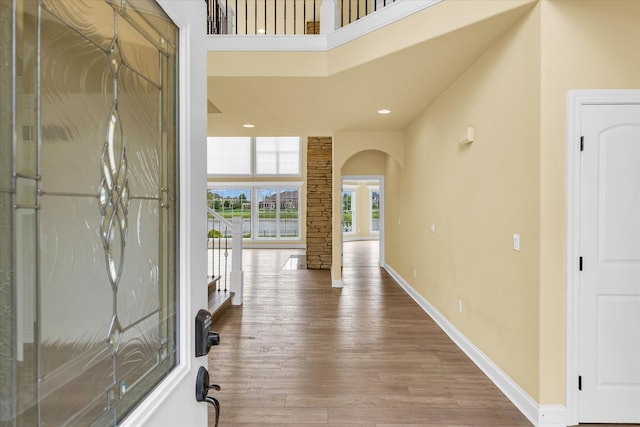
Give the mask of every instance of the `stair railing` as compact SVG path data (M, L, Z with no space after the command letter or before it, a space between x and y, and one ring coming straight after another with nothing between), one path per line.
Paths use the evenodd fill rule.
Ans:
M396 2L402 0L205 0L207 7L207 34L212 35L230 34L235 35L308 35L321 33L320 24L323 6L328 3L331 9L335 8L338 19L334 26L343 27Z
M242 234L242 217L233 217L231 222L224 218L209 207L207 207L208 221L207 247L209 252L208 285L208 292L230 291L234 293L232 304L237 305L242 305L243 283L242 256L243 245ZM229 270L229 249L231 249L231 265Z

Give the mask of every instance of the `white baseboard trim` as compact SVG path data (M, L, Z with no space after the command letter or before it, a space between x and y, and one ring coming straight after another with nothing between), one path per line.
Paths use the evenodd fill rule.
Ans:
M533 399L516 383L506 374L488 357L466 337L445 317L396 272L386 262L383 267L407 293L438 325L470 359L474 362L535 427L565 427L567 418L566 406L561 405L540 405Z
M334 274L334 270L332 265L331 270L331 275L332 287L335 288L343 288L343 282L342 278L338 279L334 279L335 275Z
M568 413L566 405L541 405L539 409L537 426L542 427L565 427L569 425L568 421Z

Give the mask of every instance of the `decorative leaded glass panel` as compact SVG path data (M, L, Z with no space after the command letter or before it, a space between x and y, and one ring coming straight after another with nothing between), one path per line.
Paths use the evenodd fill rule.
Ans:
M176 364L176 246L176 59L177 29L153 0L28 0L0 1L0 425L14 427L44 425L117 425Z
M127 66L122 66L119 71L118 92L118 104L122 126L127 130L127 160L129 180L129 189L132 196L158 197L161 184L161 162L162 154L161 150L160 123L161 115L160 106L161 94L160 89ZM158 59L157 55L153 60L157 63Z
M126 250L127 254L127 264L124 266L122 280L119 285L117 296L117 312L121 325L126 328L137 321L159 311L160 307L159 256L158 238L160 206L157 200L133 200L129 210L129 233ZM144 264L144 269L136 268Z
M42 29L43 35L41 55L42 66L46 71L41 77L41 120L42 136L41 155L42 187L45 192L55 192L93 194L97 192L101 171L91 159L102 150L107 129L107 118L113 103L113 80L106 51L49 13L42 11Z

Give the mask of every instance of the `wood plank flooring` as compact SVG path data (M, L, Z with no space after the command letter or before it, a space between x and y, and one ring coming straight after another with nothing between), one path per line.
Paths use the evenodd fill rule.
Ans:
M329 271L281 270L290 255L303 254L301 250L245 250L245 275L244 306L231 308L213 326L221 335L221 345L213 348L208 358L211 381L221 385L222 391L213 393L221 403L220 427L272 426L301 427L318 426L349 427L494 426L527 426L531 425L488 379L449 339L438 327L377 264L377 242L345 242L344 289L332 288Z

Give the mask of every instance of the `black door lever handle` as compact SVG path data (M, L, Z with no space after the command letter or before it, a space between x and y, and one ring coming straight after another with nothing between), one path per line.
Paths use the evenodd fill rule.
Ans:
M209 374L206 368L201 366L198 371L196 382L196 400L199 402L206 402L213 405L215 412L215 422L214 427L218 426L220 411L220 405L218 400L213 397L208 395L209 390L212 389L218 391L222 388L216 384L210 384L209 379Z

